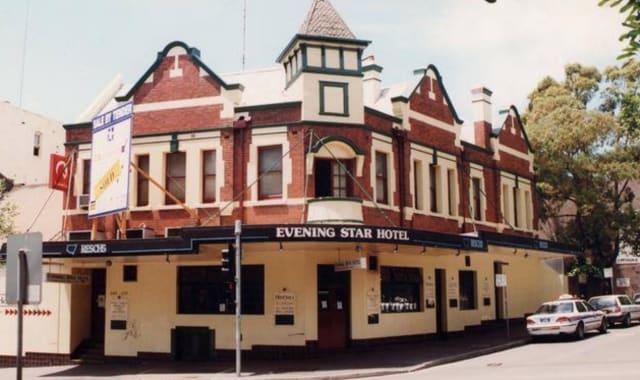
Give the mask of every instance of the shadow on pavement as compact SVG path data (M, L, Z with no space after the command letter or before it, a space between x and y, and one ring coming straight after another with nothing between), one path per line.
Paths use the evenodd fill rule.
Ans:
M349 349L344 351L318 354L311 358L299 359L277 359L267 360L243 359L242 371L244 376L279 375L286 379L286 373L305 373L304 377L312 377L323 372L350 372L370 373L376 370L382 372L404 372L409 370L480 355L493 348L498 349L508 344L522 344L529 340L524 323L513 323L511 327L511 339L507 340L505 328L494 328L484 331L466 332L458 336L452 336L443 340L435 339L417 343L404 343ZM54 370L43 377L61 377L68 378L88 376L97 377L131 376L138 375L204 374L235 374L235 363L231 361L189 362L171 362L150 361L139 364L106 364L82 365L58 371Z

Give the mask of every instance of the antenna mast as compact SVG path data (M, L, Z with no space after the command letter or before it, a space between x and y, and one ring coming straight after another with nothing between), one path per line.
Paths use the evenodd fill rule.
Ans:
M247 17L246 19L247 9L247 0L244 0L243 13L243 31L242 52L242 71L246 70L245 69L246 59L246 25Z

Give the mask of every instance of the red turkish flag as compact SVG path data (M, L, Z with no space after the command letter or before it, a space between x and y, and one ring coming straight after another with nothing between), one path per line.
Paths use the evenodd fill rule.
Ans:
M66 156L59 155L55 154L51 154L50 159L49 186L50 188L58 190L65 191L68 189L69 180L70 176L70 166Z

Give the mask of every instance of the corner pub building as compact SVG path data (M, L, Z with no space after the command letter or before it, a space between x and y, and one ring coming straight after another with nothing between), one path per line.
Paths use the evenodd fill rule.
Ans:
M328 0L314 0L299 32L283 47L275 67L223 75L206 65L198 49L178 40L166 46L132 87L113 86L98 96L84 122L65 125L67 154L73 155L73 181L68 194L67 240L44 242L44 274L66 274L89 280L72 283L43 282L43 303L26 308L36 316L25 316L27 362L62 362L90 347L107 357L130 358L212 359L234 350L234 305L227 278L221 270L222 251L234 241L234 221L242 221L242 350L255 355L287 354L298 355L394 341L425 339L441 334L454 334L489 321L523 317L543 302L568 291L563 262L579 253L572 247L539 239L533 153L515 106L503 111L494 128L489 89L473 89L474 121L466 124L458 117L438 69L432 65L415 70L408 82L382 87L382 67L363 53L370 42L356 38ZM119 233L115 215L98 218L95 240L89 240L92 223L86 211L90 169L92 118L131 100L134 107L131 160L140 170L132 169L126 234ZM0 354L7 363L15 353L15 316L5 304L0 309ZM509 314L505 310L504 288L496 287L495 274L507 274ZM163 192L162 187L184 203L184 207Z

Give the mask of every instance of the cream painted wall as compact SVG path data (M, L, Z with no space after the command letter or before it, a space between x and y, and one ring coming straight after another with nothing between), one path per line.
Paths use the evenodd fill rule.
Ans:
M358 77L339 76L324 74L305 73L297 81L303 81L303 92L302 119L307 120L343 123L355 123L360 124L364 123L363 91L362 78ZM319 81L328 81L344 83L348 83L349 111L349 116L342 116L320 115L320 98Z
M67 268L57 265L43 265L42 302L38 305L25 305L25 310L33 311L38 310L52 312L47 316L34 316L28 315L24 316L23 352L70 353L69 336L69 322L70 310L68 302L70 295L70 286L65 284L49 283L44 281L44 276L47 272L58 273L68 273ZM0 355L15 355L17 340L17 317L13 315L5 315L5 309L13 309L17 307L0 303L0 351ZM4 265L0 270L0 295L5 296L6 273Z
M338 261L364 256L366 249L360 255L350 245L326 244L294 245L284 242L284 252L279 252L276 244L245 244L245 264L265 264L265 315L243 315L243 349L249 349L254 345L271 345L304 346L307 341L317 340L317 264L334 264ZM205 326L216 331L216 349L230 349L234 347L233 315L177 315L176 273L178 265L219 265L219 249L212 249L207 254L180 258L180 262L165 262L162 256L138 266L138 283L122 283L122 263L115 259L113 266L108 269L107 311L107 327L111 309L110 302L119 295L127 297L129 306L129 328L126 332L107 329L105 349L108 355L134 356L139 352L170 352L170 331L177 326ZM513 255L512 250L492 248L496 253L472 252L456 256L453 250L429 248L424 256L414 250L393 254L391 246L375 248L381 266L403 266L420 268L425 282L435 283L435 268L446 269L447 278L458 284L458 270L475 270L477 278L477 309L463 311L456 308L448 308L448 331L461 331L467 326L480 324L482 320L495 319L493 262L497 260L510 263L504 268L509 280L510 317L517 318L534 311L541 302L552 299L567 291L567 285L562 276L542 262L537 252L528 252L529 257L525 258L523 252ZM435 309L425 309L423 298L422 311L407 313L380 313L380 324L367 324L367 293L380 294L380 271L351 270L351 339L367 339L384 337L436 333ZM279 292L293 293L296 297L295 325L290 326L274 326L274 295ZM463 258L470 255L471 267L465 267ZM491 305L483 306L483 297L490 297Z

